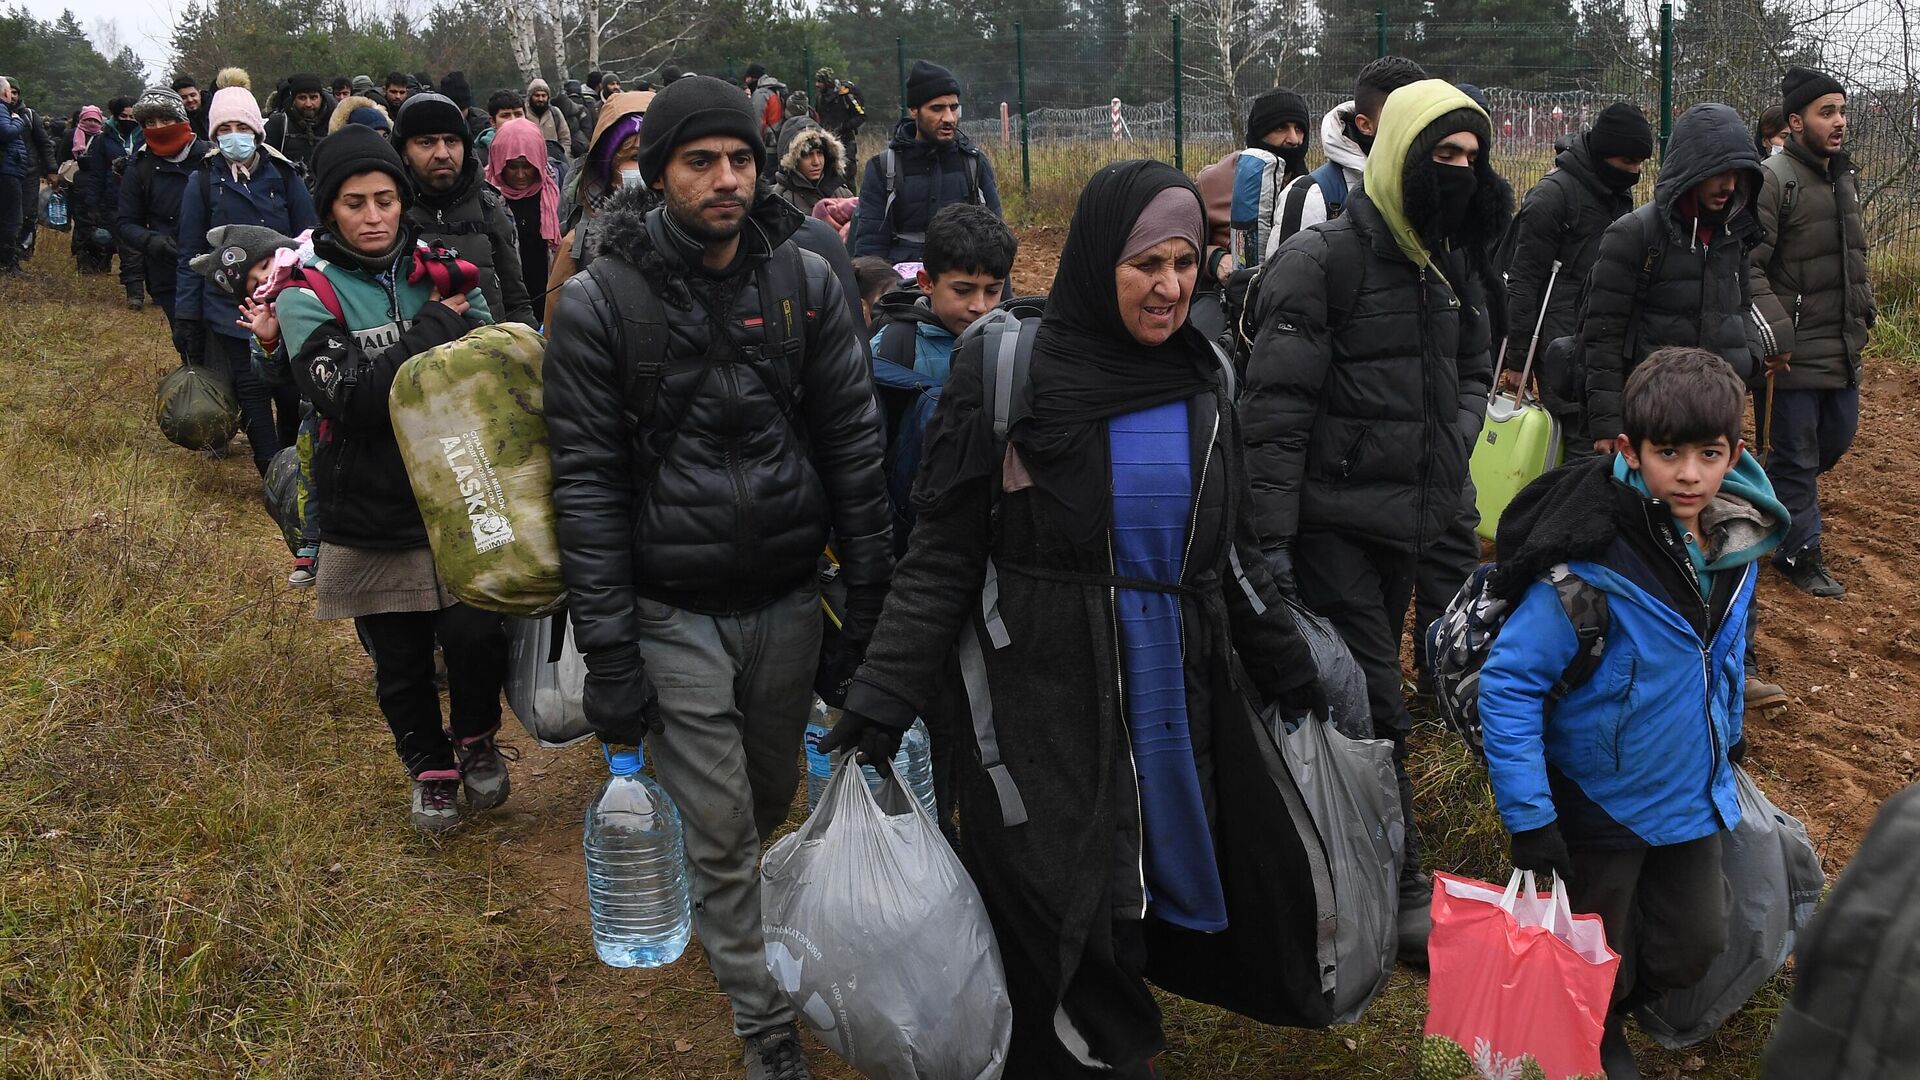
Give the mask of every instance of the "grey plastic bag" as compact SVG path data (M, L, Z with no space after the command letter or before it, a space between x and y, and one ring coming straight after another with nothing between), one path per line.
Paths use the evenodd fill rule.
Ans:
M1322 975L1334 1023L1354 1023L1384 986L1396 967L1398 883L1405 852L1405 830L1390 741L1348 739L1332 723L1309 716L1289 731L1274 707L1262 717L1274 736L1315 827L1332 874L1334 901L1330 918L1322 917L1321 936L1332 940L1332 963Z
M574 644L570 621L563 612L555 617L508 617L509 655L505 690L508 704L530 736L543 746L557 749L583 740L593 735L584 713L583 698L586 669L583 658ZM553 628L556 621L563 629L563 644L556 660L553 651Z
M1004 1068L1012 1026L1001 956L979 893L947 842L894 774L875 795L842 758L813 815L796 831L775 842L761 863L763 929L768 967L778 985L821 1042L866 1076L883 1080L996 1080Z
M1283 597L1286 607L1302 637L1306 640L1322 686L1326 694L1332 721L1337 729L1350 739L1370 740L1374 735L1364 674L1348 648L1329 622L1290 597Z
M1783 967L1825 888L1824 871L1803 824L1771 803L1745 771L1736 767L1736 786L1742 821L1723 841L1723 865L1729 892L1728 948L1714 961L1704 979L1694 987L1669 993L1636 1011L1641 1027L1661 1045L1674 1050L1700 1042L1714 1033Z

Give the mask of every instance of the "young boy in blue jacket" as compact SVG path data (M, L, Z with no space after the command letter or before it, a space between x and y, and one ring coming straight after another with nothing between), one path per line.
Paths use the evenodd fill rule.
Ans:
M1728 942L1722 837L1740 821L1733 770L1743 755L1744 631L1760 560L1779 545L1789 517L1740 436L1745 389L1726 361L1703 349L1671 348L1657 351L1628 378L1616 453L1555 470L1525 489L1500 522L1495 591L1519 600L1483 666L1479 704L1490 778L1516 867L1561 875L1575 912L1599 914L1621 963L1602 1045L1602 1062L1612 1080L1639 1077L1622 1026L1631 1010L1667 991L1696 984ZM1547 574L1561 564L1604 596L1610 623L1593 676L1555 700L1552 693L1579 648L1575 628Z
M1001 219L982 206L954 202L936 213L927 231L922 265L915 277L916 292L904 289L887 294L875 308L876 331L871 342L873 356L916 372L941 385L945 382L956 337L1001 301L1017 250L1017 239Z

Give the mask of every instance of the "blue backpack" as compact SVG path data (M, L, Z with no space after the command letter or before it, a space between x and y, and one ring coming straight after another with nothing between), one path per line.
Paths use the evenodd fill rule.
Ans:
M1279 210L1285 186L1286 163L1271 152L1251 148L1240 151L1235 162L1230 222L1242 267L1255 266L1261 261Z

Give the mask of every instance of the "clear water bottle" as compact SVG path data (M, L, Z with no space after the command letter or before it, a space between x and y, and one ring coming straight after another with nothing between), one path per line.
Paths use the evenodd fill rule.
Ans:
M929 736L923 721L917 719L904 734L893 762L894 769L902 775L916 801L931 819L937 814L933 786ZM840 719L841 711L830 707L816 696L804 739L807 779L807 803L809 814L813 811L832 776L832 756L819 750L819 743ZM884 781L871 766L862 766L868 788L877 795Z
M819 748L820 741L825 738L840 717L840 711L827 706L817 695L814 699L804 737L807 795L807 808L810 815L815 808L833 774L831 756Z
M55 191L50 197L47 208L47 222L50 227L57 229L65 229L69 223L69 216L67 198L63 192Z
M594 942L599 959L612 967L661 967L680 958L691 937L690 891L680 816L672 800L653 779L643 774L644 754L636 748L607 754L611 775L586 814L583 837Z

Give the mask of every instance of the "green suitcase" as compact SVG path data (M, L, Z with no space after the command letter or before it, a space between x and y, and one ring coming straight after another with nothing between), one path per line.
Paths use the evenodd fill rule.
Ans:
M1562 264L1554 260L1545 291L1541 295L1540 311L1517 387L1509 393L1500 392L1500 370L1496 368L1484 423L1470 457L1469 467L1479 519L1476 531L1483 539L1494 540L1501 515L1517 494L1542 473L1561 464L1562 438L1558 421L1540 404L1532 392L1531 377L1544 319ZM1507 350L1505 340L1499 350L1503 361Z

